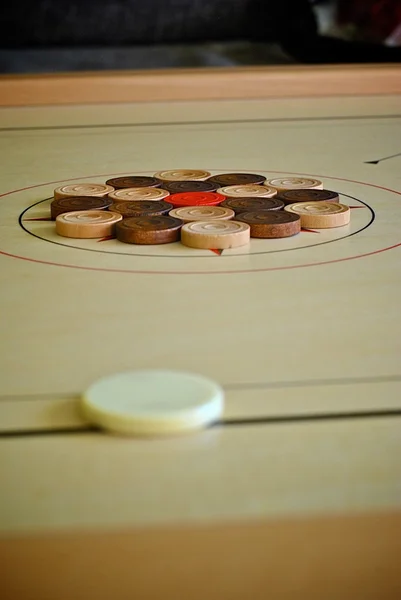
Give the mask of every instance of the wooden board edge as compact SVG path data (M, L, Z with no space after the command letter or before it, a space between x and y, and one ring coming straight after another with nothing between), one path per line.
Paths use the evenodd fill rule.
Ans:
M401 597L401 571L398 566L401 553L401 516L401 512L323 517L282 519L252 522L143 528L131 531L94 533L60 533L0 538L0 576L4 597L16 600L59 600L84 599L108 600L189 598L193 600L264 599L286 600L296 598L335 600L376 599L395 600Z
M6 75L0 77L0 106L29 106L174 101L281 98L362 95L392 95L401 93L401 65L351 65L221 68L199 69L195 70L179 69L156 71L122 71L87 73L70 73L50 75Z

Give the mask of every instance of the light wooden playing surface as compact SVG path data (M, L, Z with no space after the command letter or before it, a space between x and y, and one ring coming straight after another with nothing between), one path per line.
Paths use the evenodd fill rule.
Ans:
M207 597L255 598L275 573L283 573L271 585L276 597L292 598L297 588L313 597L348 598L350 581L366 598L399 596L401 581L397 568L400 553L401 409L401 187L400 182L401 98L395 92L401 69L392 69L388 87L353 95L338 89L338 97L300 93L246 100L221 99L159 102L72 104L73 87L67 105L3 107L0 111L2 163L0 180L1 442L0 546L12 568L26 568L25 584L8 575L7 583L17 598L51 598L57 581L62 582L61 598L78 597L71 579L85 564L97 598L111 598L113 593L87 557L95 545L101 561L107 560L125 599L135 588L145 598L182 597L181 576L200 593L203 570L212 573L221 560L224 586ZM48 216L53 188L69 182L103 182L119 174L150 174L172 168L200 168L216 173L244 171L274 177L297 174L319 178L351 208L351 226L326 231L303 231L293 239L251 240L250 246L216 253L173 244L152 247L124 245L116 241L76 240L56 237L53 222L30 220ZM129 369L162 367L197 372L218 381L227 391L224 422L196 435L150 441L113 437L90 429L78 412L78 395L99 376ZM141 561L126 562L131 545L152 555L160 578L145 577ZM58 543L70 557L62 568L58 560L46 574L39 565L55 552ZM169 566L158 567L175 548L180 557ZM243 562L238 547L256 557L253 565ZM302 558L310 534L315 550ZM212 547L225 547L227 556L213 556ZM324 587L332 577L332 595ZM336 563L345 576L336 578ZM282 538L292 550L280 548Z

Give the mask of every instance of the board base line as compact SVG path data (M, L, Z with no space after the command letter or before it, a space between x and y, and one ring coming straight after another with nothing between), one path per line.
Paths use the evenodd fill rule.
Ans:
M235 419L225 419L214 422L208 429L213 428L222 428L236 426L269 425L277 425L293 423L309 423L327 421L336 421L385 418L394 417L401 417L401 408L399 409L388 409L361 411L342 412L334 413L319 413L299 415L282 415L266 417L254 417ZM0 432L0 438L13 438L55 435L62 435L98 433L104 434L105 432L98 427L85 425L81 427L52 428L28 429L12 430Z
M321 379L311 379L286 381L252 382L245 382L241 383L237 382L226 384L221 384L222 388L227 391L244 391L258 389L280 389L314 387L322 387L348 385L391 383L401 382L401 374L392 374L380 376L331 378ZM80 396L80 392L70 392L66 393L56 392L49 392L47 393L17 394L6 394L0 395L0 402L13 401L40 401L53 399L58 400L77 401Z

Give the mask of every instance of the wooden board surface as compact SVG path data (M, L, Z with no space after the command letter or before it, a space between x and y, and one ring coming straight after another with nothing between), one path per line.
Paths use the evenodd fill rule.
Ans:
M329 518L320 516L310 519L267 520L242 523L237 521L196 527L160 527L156 529L140 528L134 532L116 531L107 535L103 532L84 532L0 540L0 555L3 573L2 587L11 597L26 600L63 600L91 598L98 600L144 598L151 600L189 596L195 600L203 600L206 594L212 600L241 600L245 597L264 600L268 594L275 598L287 600L306 598L319 600L323 597L329 600L362 598L366 600L398 600L401 590L399 567L401 520L399 513Z
M351 65L269 67L223 68L189 70L183 69L140 71L133 72L125 71L82 73L67 73L48 75L8 75L0 77L0 106L22 106L31 105L120 103L125 102L240 99L300 97L311 97L399 94L401 90L399 65Z
M327 526L350 536L359 551L365 546L357 514L372 532L383 523L382 540L369 559L381 567L372 589L378 591L386 579L389 598L401 581L392 568L400 503L401 325L399 320L401 193L399 171L401 101L395 92L399 79L395 69L388 85L374 95L350 96L346 83L343 97L305 97L232 100L229 92L217 102L183 98L165 102L80 105L70 89L75 106L3 107L0 111L2 166L0 182L0 306L2 315L0 417L3 490L0 502L0 528L12 568L23 565L33 592L28 596L12 577L7 582L15 597L51 597L34 567L33 548L46 557L57 540L71 557L65 535L75 536L81 563L68 561L67 577L75 576L84 563L88 540L80 531L112 541L120 530L136 538L142 530L160 564L162 557L156 541L169 526L177 552L177 564L190 569L180 531L185 526L196 536L212 526L214 538L203 549L225 540L230 561L229 531L257 523L263 536L279 538L281 530L298 535L293 519L309 529L328 572L335 558L324 542ZM292 240L252 240L251 247L217 253L187 249L177 244L143 249L108 241L58 239L46 217L53 188L67 181L103 181L116 174L152 173L168 168L204 168L212 172L245 171L270 175L299 174L316 176L353 208L350 228L302 233ZM78 411L78 395L97 377L125 369L162 366L199 372L219 381L227 391L224 422L205 432L177 439L145 441L118 439L91 430ZM265 591L263 551L251 535L246 546L255 556L256 572L244 565L244 577L258 580ZM349 577L362 591L365 571L364 555L355 551ZM226 597L239 586L224 575ZM321 589L312 575L303 589ZM343 598L346 584L331 571ZM296 597L295 591L280 589L281 598ZM161 588L156 586L146 597L162 597ZM290 569L297 563L294 554L289 556ZM111 563L113 578L119 562ZM213 558L204 567L212 569Z

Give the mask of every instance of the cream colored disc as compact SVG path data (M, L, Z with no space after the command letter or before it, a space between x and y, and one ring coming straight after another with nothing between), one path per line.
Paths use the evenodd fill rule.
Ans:
M212 174L208 172L203 170L177 169L179 170L171 170L161 171L154 174L154 177L164 181L183 181L187 180L191 181L196 180L204 180Z
M114 191L109 194L109 198L115 201L120 201L118 202L127 201L144 201L161 200L165 198L171 194L168 191L160 188L150 187L141 187L139 188L127 188L119 189Z
M290 204L284 207L285 211L294 213L299 215L301 219L301 226L305 228L318 229L339 227L346 225L350 222L350 208L343 204L331 202L305 202Z
M169 212L170 216L180 219L185 222L202 221L219 219L220 220L227 220L231 219L235 216L235 212L231 209L218 206L190 206L186 207L181 207L174 209Z
M263 185L270 186L268 187L274 188L278 191L284 191L296 189L323 189L323 183L316 179L304 177L286 177L280 178L267 179Z
M77 211L60 214L56 219L56 230L57 234L64 237L85 239L98 238L114 235L115 231L115 226L118 221L122 220L122 214L101 210L88 210L86 211Z
M81 401L81 407L84 414L92 423L112 432L129 435L147 436L168 435L201 429L216 421L222 416L224 405L224 393L221 387L215 382L197 374L164 370L141 370L121 373L103 378L91 385L84 394Z
M245 245L250 242L250 225L236 221L210 220L208 221L200 221L184 224L181 230L181 242L185 245L193 248L204 249L225 249L237 247Z
M250 197L269 198L274 196L277 194L277 190L264 185L249 184L245 185L236 185L226 186L218 189L216 192L227 197Z
M114 191L113 187L105 184L89 183L76 183L59 187L54 190L54 199L59 199L77 196L96 196L100 197L105 196Z

